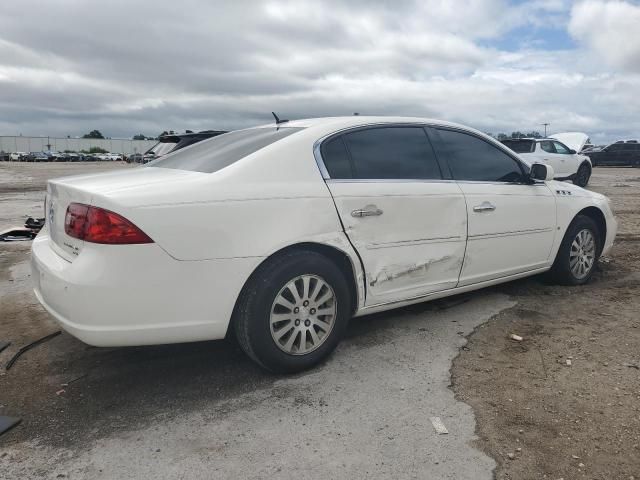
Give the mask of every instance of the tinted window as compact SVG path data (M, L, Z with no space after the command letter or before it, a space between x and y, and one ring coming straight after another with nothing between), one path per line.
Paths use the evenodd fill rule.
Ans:
M438 145L439 154L447 158L454 178L458 180L477 181L490 181L513 182L522 181L522 171L518 163L508 155L486 141L466 133L447 130L439 130L441 141Z
M354 178L365 179L441 179L441 173L432 148L424 129L420 127L389 127L385 128L373 128L354 132L343 135L351 157L353 168Z
M286 127L256 128L231 132L208 139L186 148L179 150L147 164L150 167L158 167L197 171L207 173L215 172L267 146L301 130L301 128Z
M534 149L533 147L535 142L532 140L502 140L503 144L515 152L520 153L531 153Z
M331 178L353 178L350 160L342 136L333 138L328 141L323 143L321 151L323 162Z
M608 147L607 146L607 151L613 152L617 152L622 150L623 148L623 144L613 144Z
M562 154L568 154L570 153L568 148L561 143L556 141L553 142L557 153Z
M555 146L554 148L553 142L549 141L541 141L540 144L542 150L549 153L556 153Z

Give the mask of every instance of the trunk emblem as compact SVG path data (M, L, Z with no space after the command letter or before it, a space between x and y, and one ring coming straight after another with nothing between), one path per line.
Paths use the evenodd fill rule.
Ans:
M53 225L54 221L54 212L55 214L54 204L52 200L49 207L48 218L50 225Z

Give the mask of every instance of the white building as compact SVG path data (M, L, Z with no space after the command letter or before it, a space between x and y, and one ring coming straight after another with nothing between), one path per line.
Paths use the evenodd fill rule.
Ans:
M117 153L129 155L135 153L143 153L154 145L156 141L152 140L110 139L61 138L55 137L9 136L0 136L0 151L9 153L14 152L36 152L52 150L53 151L63 152L66 150L76 152L83 150L88 151L93 147L98 147L112 153Z

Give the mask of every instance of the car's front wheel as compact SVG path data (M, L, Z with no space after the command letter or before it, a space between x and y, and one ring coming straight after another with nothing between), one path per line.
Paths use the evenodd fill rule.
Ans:
M351 312L351 299L347 282L343 273L332 261L316 252L308 251L292 251L266 261L251 278L243 290L234 314L234 326L239 343L245 352L260 365L271 371L285 373L300 371L315 366L327 357L335 348L344 334Z
M601 248L601 241L599 231L595 223L590 217L579 215L573 220L564 236L551 271L551 278L559 283L567 285L580 285L588 282L595 268Z
M587 164L582 164L579 168L574 178L574 184L582 187L586 187L589 181L591 173L591 170Z

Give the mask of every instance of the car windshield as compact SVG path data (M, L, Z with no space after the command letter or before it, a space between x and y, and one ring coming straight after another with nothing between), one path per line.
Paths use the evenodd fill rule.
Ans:
M208 139L160 158L147 164L147 167L160 167L211 173L226 167L245 157L302 129L293 127L270 127L268 128L256 128L231 132Z
M517 153L529 153L533 151L533 146L534 140L525 140L515 139L513 140L502 140L503 144L512 150Z

